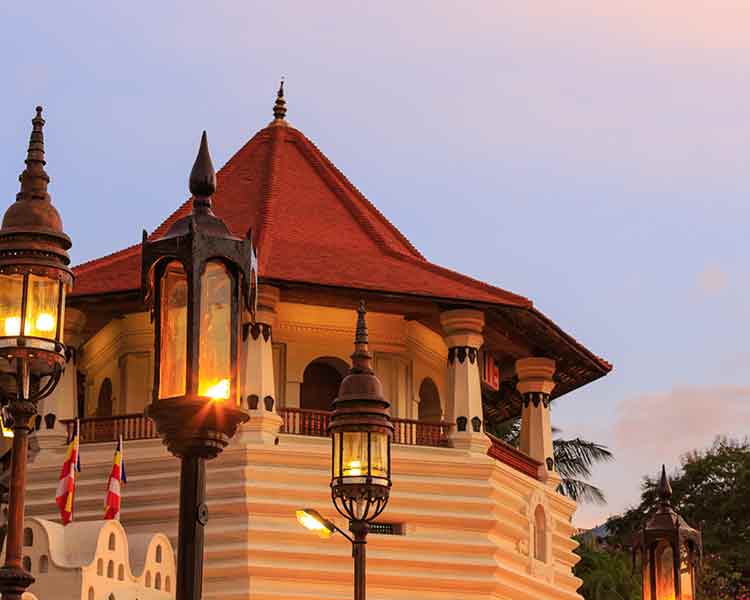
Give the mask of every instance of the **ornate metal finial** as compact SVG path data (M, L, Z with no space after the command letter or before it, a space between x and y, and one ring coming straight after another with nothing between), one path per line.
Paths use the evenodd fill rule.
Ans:
M370 374L374 373L372 366L372 355L369 351L368 345L369 341L366 320L366 310L364 300L361 300L357 311L358 314L355 337L355 352L351 355L352 363L351 373L366 373Z
M284 79L282 76L281 80L273 110L273 113L275 120L284 120L287 112L286 106L286 102L284 98Z
M203 130L198 154L190 174L189 183L189 188L194 197L194 207L205 206L210 206L210 197L215 193L216 187L216 174L211 159L209 151L206 132Z
M41 199L47 198L47 189L50 179L44 168L46 163L44 145L43 128L45 121L42 116L42 106L36 106L36 116L32 119L32 130L25 162L26 168L19 177L21 188L16 200L36 198Z
M660 500L663 504L668 504L673 492L668 478L666 473L666 469L663 464L662 471L660 481L657 490L658 496Z

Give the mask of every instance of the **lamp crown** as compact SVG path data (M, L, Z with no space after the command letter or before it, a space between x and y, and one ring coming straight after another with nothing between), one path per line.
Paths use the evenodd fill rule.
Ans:
M658 496L661 502L668 505L673 493L669 479L666 473L665 465L663 465L659 484L658 483L657 492Z
M196 200L203 198L208 198L214 194L216 190L216 175L209 151L206 131L204 130L202 134L198 152L189 177L189 191L195 196Z

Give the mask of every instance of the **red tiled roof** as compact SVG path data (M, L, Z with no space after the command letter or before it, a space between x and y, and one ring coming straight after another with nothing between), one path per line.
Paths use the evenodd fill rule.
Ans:
M346 178L318 149L311 141L295 128L279 124L269 126L259 132L233 156L217 174L218 183L213 208L235 235L242 237L251 228L257 246L260 277L269 279L461 300L529 307L532 303L525 298L428 262L414 247ZM140 244L74 268L76 279L72 295L79 296L138 290L140 285ZM189 199L151 234L152 239L163 235L174 222L191 210Z

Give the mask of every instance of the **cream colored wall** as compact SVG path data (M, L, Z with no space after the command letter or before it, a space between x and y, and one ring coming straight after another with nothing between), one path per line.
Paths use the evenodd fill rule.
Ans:
M109 377L112 382L114 399L113 408L116 413L141 412L150 401L153 377L153 328L146 312L129 314L112 320L83 345L78 367L86 376L86 393L85 403L87 416L95 413L100 388L105 378Z
M367 314L370 348L374 355L374 368L383 385L386 396L392 402L392 415L405 418L416 418L419 386L424 377L431 377L438 387L443 407L446 398L445 365L447 358L447 349L441 337L417 322L407 321L400 315L371 313ZM305 369L314 359L322 357L335 357L349 364L356 321L356 313L350 310L281 302L277 308L277 320L273 332L274 343L284 346L283 368L286 376L284 389L286 406L299 407L299 391Z
M485 456L460 449L394 445L392 498L380 521L404 525L405 536L370 535L368 545L368 596L377 600L581 600L575 591L580 583L570 571L577 559L570 521L575 505L539 482ZM206 531L204 600L342 600L351 598L352 567L350 543L338 536L323 541L298 526L293 511L308 506L336 519L338 526L347 526L331 506L329 482L330 443L327 439L279 434L278 444L253 442L240 433L220 457L208 464L208 499L210 519ZM124 488L122 519L131 535L163 530L174 542L177 530L179 468L177 459L170 457L158 439L127 443L129 484ZM100 518L104 483L111 462L111 444L81 446L85 468L78 481L75 519ZM56 519L54 495L59 467L58 457L40 454L29 473L31 494L27 507L28 513ZM545 509L549 547L545 562L533 559L533 514L540 503Z
M24 555L32 559L32 573L36 580L28 590L40 598L56 598L76 600L109 600L113 595L115 600L168 600L175 597L175 567L174 552L168 538L162 534L139 536L129 541L121 524L116 521L103 521L87 524L78 519L68 527L32 518L26 520L26 527L33 532L33 545L24 547ZM47 557L47 571L40 569L42 557ZM137 569L131 562L134 558L137 562Z

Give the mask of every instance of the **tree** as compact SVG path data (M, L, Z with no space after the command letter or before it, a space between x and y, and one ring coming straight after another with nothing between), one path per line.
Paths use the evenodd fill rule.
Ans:
M738 600L750 592L750 473L750 442L719 438L708 450L691 452L683 457L681 469L673 474L671 483L673 491L672 505L691 525L701 527L704 543L704 569L700 578L702 598L709 600ZM657 478L645 477L642 487L641 503L620 516L611 518L606 525L610 535L610 544L624 548L629 546L633 536L655 509L657 504L656 490Z
M596 541L580 535L577 539L581 545L575 551L581 558L574 568L574 574L584 581L578 592L587 600L641 600L641 585L639 577L633 571L631 562L626 554L618 551L609 551L599 547Z

